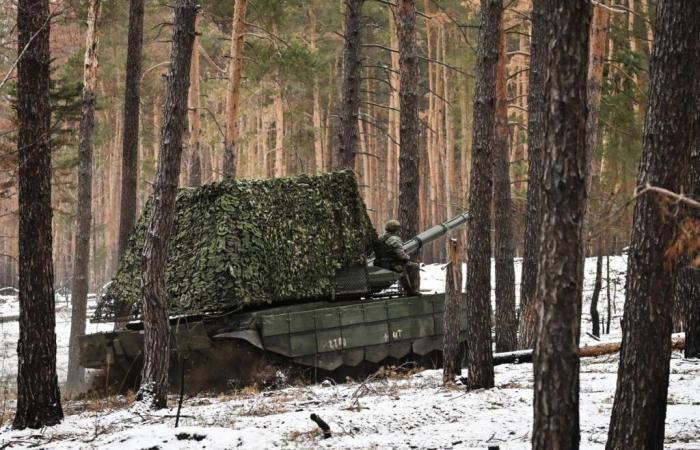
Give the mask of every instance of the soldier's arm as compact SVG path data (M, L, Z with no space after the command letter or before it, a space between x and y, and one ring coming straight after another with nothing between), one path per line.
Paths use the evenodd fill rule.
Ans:
M387 245L391 248L395 258L401 261L409 261L410 258L403 248L401 240L397 236L393 236L387 240Z

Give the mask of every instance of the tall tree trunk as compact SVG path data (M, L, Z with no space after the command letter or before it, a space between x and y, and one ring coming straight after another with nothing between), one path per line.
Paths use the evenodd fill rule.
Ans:
M461 373L461 368L459 364L460 357L459 353L460 347L460 306L462 302L462 260L460 250L461 245L458 239L452 238L448 242L448 248L449 262L446 268L445 295L445 309L443 315L444 324L443 325L444 332L443 353L443 383L449 383L453 382L455 377Z
M199 186L202 184L200 138L201 131L200 110L200 75L199 52L199 38L196 34L193 46L191 68L190 74L191 80L188 98L188 112L190 160L188 178L188 186ZM201 21L198 19L196 24L197 29Z
M496 71L496 117L495 144L493 156L493 174L494 178L493 193L494 204L495 252L496 299L495 330L496 352L505 352L515 350L517 346L517 330L518 326L515 311L515 288L513 228L510 171L508 115L506 38L502 29L500 38L498 63Z
M80 388L84 381L84 370L79 363L80 349L77 337L85 334L87 296L89 284L89 260L92 195L92 141L96 100L95 91L98 63L97 53L98 43L98 23L100 11L100 0L90 0L88 7L87 25L85 47L81 118L79 136L78 205L77 231L71 293L71 302L72 308L69 344L69 356L66 389L70 393Z
M494 374L492 361L491 328L490 274L491 270L491 238L492 162L495 145L496 81L496 70L499 55L500 27L503 8L503 0L481 0L481 25L477 52L476 81L474 108L473 143L469 199L472 218L468 224L467 245L468 264L467 269L466 291L469 295L467 306L468 329L467 336L467 367L469 375L467 385L468 389L491 388L494 384Z
M616 393L612 413L607 445L607 449L638 448L663 448L669 371L671 322L673 283L672 268L664 256L675 235L675 221L664 218L659 198L653 195L644 195L637 199L635 206L626 284L627 298L624 309L624 324ZM693 82L700 74L697 70L697 50L700 21L700 3L681 0L666 0L658 4L650 69L650 85L642 152L637 183L638 187L649 184L674 191L678 190L681 181L678 175L687 163L690 155L693 102L689 101L693 94Z
M419 73L416 43L415 18L415 0L398 0L398 4L395 14L399 51L400 88L400 132L399 179L399 207L398 214L399 220L402 224L402 232L404 237L411 237L418 234L420 219L419 191L420 181L419 165L420 159L419 136L418 99L418 83Z
M284 138L285 133L284 128L284 113L283 90L281 76L278 76L278 80L276 80L276 94L274 99L275 121L275 137L276 135L275 145L274 176L278 178L283 176L286 172Z
M243 65L243 52L245 25L245 18L247 6L247 0L235 0L231 39L231 44L229 68L229 81L226 100L227 118L226 135L224 145L224 153L222 170L224 178L235 178L237 165L237 149L239 133L240 97L240 88Z
M592 326L592 335L596 337L600 337L600 319L598 311L598 303L602 286L602 273L603 245L601 240L598 245L598 249L596 261L596 276L594 286L594 290L592 294L590 307L590 311Z
M318 75L314 72L313 85L313 116L314 138L314 169L315 173L321 173L325 171L323 137L324 131L322 125L322 117L320 93L320 85ZM318 52L317 43L318 37L316 13L314 11L312 5L307 12L311 20L310 39L310 47L312 52L316 54Z
M19 325L16 410L13 427L17 429L34 428L55 425L63 419L56 369L56 351L54 281L52 257L51 160L51 115L49 99L50 61L50 21L48 0L19 0L17 5L18 58L17 73L18 164L19 244Z
M340 113L339 145L335 165L335 169L353 168L357 150L359 138L358 124L360 101L361 71L362 66L361 59L361 49L362 7L365 0L345 0L345 29L343 59L342 103Z
M591 6L588 0L548 0L545 9L548 42L556 37L559 45L550 47L547 67L545 129L541 207L543 212L538 269L539 274L536 293L537 327L533 357L534 367L534 422L532 442L533 449L547 449L552 448L571 449L578 448L580 439L579 418L579 361L578 350L582 296L584 251L582 219L586 204L586 158L587 74L589 31L591 16Z
M523 243L523 256L521 272L519 348L524 349L534 348L536 305L532 302L536 290L538 271L538 255L540 243L540 230L542 219L542 165L545 131L544 116L546 112L545 85L546 70L548 59L547 23L544 11L546 0L534 0L531 15L531 37L528 91L528 169L527 210Z
M600 110L603 76L603 70L607 38L607 30L609 13L605 5L598 4L593 7L593 16L590 29L589 59L587 89L588 112L586 126L586 164L587 170L586 191L590 193L593 176L593 156L596 145L599 141L598 134L598 124L600 116ZM587 204L583 222L585 239L588 235L588 225L589 217ZM584 259L585 257L585 246L584 248Z
M686 321L686 337L685 358L700 358L700 267L688 266L679 283L681 290L686 294L688 307ZM688 192L696 198L700 200L700 78L696 75L694 111L694 131L688 175ZM694 210L689 213L696 221L700 221L700 211Z
M196 0L178 0L175 9L174 31L173 35L162 130L160 138L161 147L154 187L154 201L141 260L141 281L144 327L144 362L141 385L138 395L139 400L153 408L165 408L168 389L169 348L168 295L165 283L165 273L169 242L174 224L176 195L182 149L182 138L187 111L187 96L183 94L189 89L191 60L198 6Z
M118 250L119 260L123 255L136 222L136 204L138 163L140 96L140 82L142 67L142 52L143 32L144 0L130 0L128 42L127 51L125 96L122 126L122 176Z
M391 52L391 69L388 74L388 78L390 85L390 108L388 112L387 171L387 191L389 199L388 208L388 216L396 217L398 213L398 195L399 189L398 185L399 171L400 145L400 75L399 54L396 52ZM388 9L389 13L390 35L390 42L391 48L398 48L398 39L396 25L396 19L394 15L393 9Z
M118 250L116 266L126 250L129 238L135 225L137 210L138 155L139 137L140 91L140 82L142 67L142 50L143 32L144 0L130 0L128 42L126 68L126 79L124 109L122 124L122 155L121 178L121 193L119 210ZM118 305L116 314L115 329L122 328L126 322L124 307Z

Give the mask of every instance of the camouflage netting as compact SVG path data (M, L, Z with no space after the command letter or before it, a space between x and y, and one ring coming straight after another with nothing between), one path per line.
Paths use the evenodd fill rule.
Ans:
M318 297L331 294L336 268L361 263L372 250L377 237L358 191L355 175L350 170L317 176L303 176L257 181L226 181L195 188L180 189L177 198L177 212L174 233L170 244L166 278L172 314L194 314L242 309L247 306L266 304L293 299ZM116 302L125 303L132 316L139 316L140 261L150 214L150 201L138 222L117 274L96 313L96 320L114 318Z

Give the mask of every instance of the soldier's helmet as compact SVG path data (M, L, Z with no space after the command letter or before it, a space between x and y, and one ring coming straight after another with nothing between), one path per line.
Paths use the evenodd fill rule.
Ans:
M399 231L401 229L401 225L399 221L397 220L389 220L385 225L385 230L390 233Z

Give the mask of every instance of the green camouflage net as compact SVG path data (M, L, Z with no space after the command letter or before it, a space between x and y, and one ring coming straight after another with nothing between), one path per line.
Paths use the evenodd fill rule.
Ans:
M242 309L246 307L304 298L316 298L332 294L336 269L360 263L372 252L377 237L358 191L356 180L351 170L316 176L302 176L256 181L225 181L196 188L180 189L177 196L175 230L170 244L166 275L171 314L198 314ZM140 316L140 261L150 215L150 201L137 224L117 273L95 314L97 321L114 318L117 304L132 317Z

